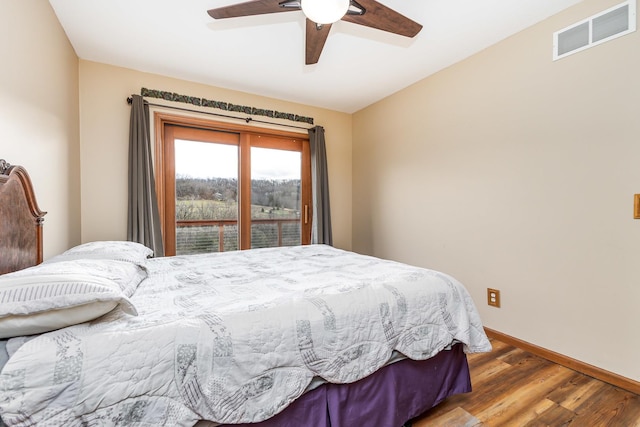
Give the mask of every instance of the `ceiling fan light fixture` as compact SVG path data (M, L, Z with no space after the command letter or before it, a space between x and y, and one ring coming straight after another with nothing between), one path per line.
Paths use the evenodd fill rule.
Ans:
M319 25L330 24L338 21L347 13L350 4L350 0L301 0L301 7L307 18Z

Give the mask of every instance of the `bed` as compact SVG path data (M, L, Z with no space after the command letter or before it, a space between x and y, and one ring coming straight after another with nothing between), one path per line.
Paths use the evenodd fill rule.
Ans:
M153 258L150 249L133 242L89 242L42 262L42 213L37 206L26 170L4 165L0 182L0 208L0 226L0 236L17 233L2 249L4 275L0 276L0 337L6 353L0 375L0 416L8 426L54 425L67 426L187 426L250 425L255 427L372 425L400 426L452 395L471 391L466 353L489 351L491 347L469 294L458 281L446 274L321 245L260 249L227 253ZM22 191L5 191L18 185Z

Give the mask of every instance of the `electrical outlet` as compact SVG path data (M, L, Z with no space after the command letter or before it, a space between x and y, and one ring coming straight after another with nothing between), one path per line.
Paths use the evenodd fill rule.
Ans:
M487 291L487 301L488 305L500 308L500 291L495 289L488 288Z

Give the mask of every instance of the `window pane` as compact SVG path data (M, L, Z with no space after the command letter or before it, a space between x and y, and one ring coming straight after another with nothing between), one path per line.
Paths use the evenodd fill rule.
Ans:
M300 223L301 207L301 152L263 148L251 147L251 211L251 236L252 248L301 245L301 227Z
M233 145L175 139L176 212L176 255L234 250L238 249L238 147Z

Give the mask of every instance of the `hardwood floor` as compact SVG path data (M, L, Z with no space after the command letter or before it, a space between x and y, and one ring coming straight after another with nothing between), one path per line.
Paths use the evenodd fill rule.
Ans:
M611 427L640 427L640 396L569 369L492 338L493 351L489 353L468 355L473 389L471 393L451 397L413 422L411 427L496 427L500 426L517 427L532 426Z

